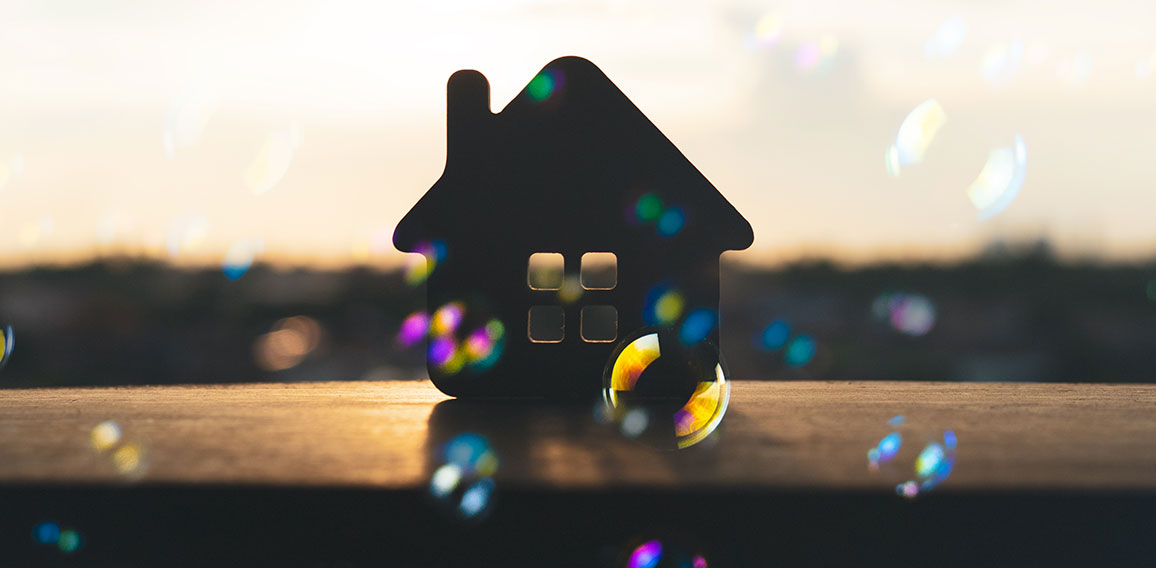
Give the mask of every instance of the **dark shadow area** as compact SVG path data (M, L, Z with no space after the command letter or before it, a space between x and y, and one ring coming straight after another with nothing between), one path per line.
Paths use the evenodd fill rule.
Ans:
M1064 264L1038 252L1019 253L992 254L957 265L885 266L845 269L817 262L771 269L723 263L719 321L722 349L735 379L873 379L1152 382L1151 352L1156 345L1156 265ZM0 274L0 325L11 324L17 341L7 366L0 371L0 388L219 382L425 378L425 340L406 346L397 339L407 315L425 310L421 286L407 284L404 273L358 269L342 271L282 270L256 265L235 282L218 270L180 270L162 265L111 261L70 268L39 268ZM524 330L508 330L509 340L524 340Z
M464 524L445 517L429 506L422 492L351 489L188 488L163 486L112 488L35 486L0 488L5 514L0 517L0 561L7 565L66 566L141 566L272 565L332 567L388 564L392 566L623 566L629 547L663 534L668 551L679 545L703 555L711 567L754 566L1142 566L1155 557L1156 497L1149 493L940 493L910 502L891 495L857 492L709 492L681 491L676 495L660 491L504 491L489 518L482 524ZM80 548L69 554L35 542L34 528L47 521L74 530L82 537Z

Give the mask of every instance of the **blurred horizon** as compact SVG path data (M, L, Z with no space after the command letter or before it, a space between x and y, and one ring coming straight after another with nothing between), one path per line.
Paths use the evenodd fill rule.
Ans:
M1030 0L1007 4L892 0L867 6L843 1L593 2L506 0L484 6L457 1L401 6L366 1L211 4L180 0L157 5L135 0L114 0L95 7L75 0L0 1L0 267L7 269L126 256L195 267L242 261L322 268L400 266L410 261L389 243L394 225L441 174L445 153L445 81L454 70L473 67L492 84L491 108L497 113L547 62L564 55L582 55L597 64L752 224L757 238L749 251L726 253L728 261L771 267L814 258L850 265L898 262L957 262L980 255L993 244L1047 242L1059 259L1136 263L1156 259L1156 235L1148 213L1156 204L1156 171L1145 151L1156 146L1156 41L1151 30L1156 7L1122 0L1096 3L1096 17L1086 17L1083 3Z

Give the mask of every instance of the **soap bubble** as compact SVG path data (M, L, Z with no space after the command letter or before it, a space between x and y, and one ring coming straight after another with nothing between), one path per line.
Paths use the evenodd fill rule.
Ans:
M672 328L644 328L626 336L616 347L604 372L603 402L606 419L617 424L624 435L662 449L687 448L701 442L713 433L726 413L730 392L724 364L716 347L705 340L692 345L684 344Z
M15 344L14 333L11 325L6 325L0 334L0 369L3 369L11 357L12 352Z
M873 301L871 311L876 320L884 322L897 331L913 337L919 337L925 335L934 327L937 317L937 313L934 303L927 297L922 294L906 292L888 292L880 295Z
M419 243L416 248L416 252L421 256L410 255L407 259L405 269L405 280L408 285L415 286L424 282L446 256L446 244L439 239L427 242Z
M1026 146L1022 137L1016 134L1012 146L993 149L979 175L967 190L967 195L981 220L990 219L1004 210L1017 196L1024 181L1026 170Z
M1023 60L1024 52L1022 44L1017 38L1009 41L992 44L985 52L981 61L981 74L985 81L996 87L1001 86L1009 81L1018 71Z
M303 140L302 127L295 122L287 127L275 131L269 134L256 156L245 171L244 180L246 185L254 195L262 195L270 190L279 183L288 171L295 153L301 145Z
M656 326L671 325L681 317L685 304L685 299L681 292L666 283L662 283L655 286L648 291L644 299L643 320L647 325Z
M495 484L492 478L496 473L500 464L499 459L486 438L474 433L462 433L439 448L440 465L432 474L429 486L429 493L441 509L460 519L471 520L483 518L491 508Z
M905 417L900 414L887 422L889 432L874 446L867 450L868 470L874 473L881 473L898 482L895 488L896 494L911 499L932 490L946 480L953 470L956 457L957 437L953 430L922 430L909 426Z
M264 243L260 240L243 239L234 242L226 254L223 263L222 269L226 278L231 281L235 281L239 279L251 268L256 256L264 251Z
M938 28L932 38L928 39L924 46L924 54L927 59L947 58L956 54L965 39L968 27L965 20L958 15L953 15Z
M415 345L428 334L427 358L431 369L441 376L454 375L464 371L479 373L487 370L495 365L502 355L507 340L506 326L497 318L487 317L488 310L459 301L445 303L427 318L423 312L416 312L405 319L398 336L398 342L407 347Z
M888 147L885 156L885 162L888 172L895 177L901 173L901 168L922 162L928 148L947 120L947 116L943 108L935 98L920 103L904 119L900 126L893 144Z

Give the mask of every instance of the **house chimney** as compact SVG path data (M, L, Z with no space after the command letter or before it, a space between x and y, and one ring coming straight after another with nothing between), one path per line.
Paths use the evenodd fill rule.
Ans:
M474 70L460 70L450 76L447 87L447 142L448 152L453 153L455 147L463 146L467 149L480 141L484 135L486 122L491 118L489 84L484 75Z

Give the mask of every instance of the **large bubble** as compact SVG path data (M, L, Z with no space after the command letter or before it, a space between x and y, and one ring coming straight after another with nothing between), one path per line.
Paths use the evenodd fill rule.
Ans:
M690 345L682 341L679 331L671 328L643 328L625 337L615 349L604 373L603 408L606 418L618 425L624 435L662 449L684 449L703 441L715 431L725 414L729 403L730 388L725 367L717 348L706 340Z

